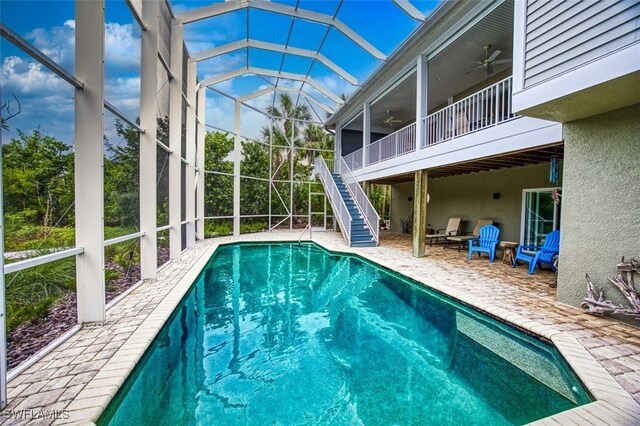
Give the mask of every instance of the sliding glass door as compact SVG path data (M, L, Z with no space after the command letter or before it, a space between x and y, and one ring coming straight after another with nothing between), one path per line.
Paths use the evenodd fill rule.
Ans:
M531 189L523 190L522 218L520 243L526 245L542 245L545 237L551 231L559 229L560 206L559 199L559 195L554 197L554 193L560 194L560 188L543 188L541 189Z

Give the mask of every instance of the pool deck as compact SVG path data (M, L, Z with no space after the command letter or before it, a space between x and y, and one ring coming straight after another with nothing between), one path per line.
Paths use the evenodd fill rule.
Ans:
M338 232L315 232L312 240L328 249L348 253L354 253L396 271L519 328L542 337L554 343L597 401L536 422L540 425L595 424L640 425L640 330L629 325L583 313L580 309L555 302L555 290L548 286L555 281L555 274L545 270L529 276L525 266L514 269L498 260L492 264L485 258L468 261L466 253L451 249L443 250L442 246L427 247L426 257L420 259L411 257L411 239L406 236L383 231L380 246L376 248L348 248ZM3 424L91 424L97 420L216 248L221 244L238 241L296 241L300 236L300 230L253 234L205 240L184 253L181 262L171 262L159 271L157 281L142 283L107 310L107 324L100 327L85 327L8 383L9 405L0 418ZM57 418L32 418L56 412Z

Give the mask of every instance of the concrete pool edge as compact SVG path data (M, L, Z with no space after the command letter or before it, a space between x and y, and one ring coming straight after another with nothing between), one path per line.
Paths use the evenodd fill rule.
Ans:
M209 247L204 250L177 283L133 333L127 338L125 342L98 372L66 409L73 414L69 416L70 423L89 424L95 424L125 381L131 373L164 325L216 250L220 244L210 243Z
M593 422L611 424L640 424L640 404L622 387L569 331L561 331L552 326L542 324L451 287L446 288L425 283L425 278L405 271L398 271L391 262L374 256L376 249L354 249L343 246L341 239L312 238L314 242L324 249L340 254L353 254L419 282L427 287L499 319L508 324L550 341L554 344L596 401L540 420L536 424L580 423ZM270 234L256 237L222 238L198 243L202 249L190 266L178 262L176 267L185 269L184 274L106 363L69 404L67 409L71 415L65 420L59 419L56 424L67 423L88 424L95 423L139 361L155 337L189 289L205 265L219 246L239 242L292 242L292 234Z

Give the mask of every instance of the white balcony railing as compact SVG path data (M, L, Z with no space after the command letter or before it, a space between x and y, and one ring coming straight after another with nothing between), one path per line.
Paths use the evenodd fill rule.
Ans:
M362 148L353 152L343 157L342 157L346 163L350 170L357 170L362 168L363 164L363 152Z
M393 158L415 151L416 147L416 135L415 122L374 142L367 146L367 165L374 164L388 159Z
M424 118L423 122L426 137L422 141L422 146L424 147L447 141L463 135L502 123L515 117L512 111L512 76L494 84Z
M322 156L315 157L314 163L315 169L319 176L322 182L334 211L334 213L346 242L350 247L351 233L351 223L352 219L348 209L331 175L334 163L330 161L331 169Z
M512 78L511 76L448 106L422 119L424 134L421 143L421 147L426 147L451 140L464 135L503 123L516 117L512 112ZM412 152L416 150L416 125L413 123L366 146L366 166L371 165ZM360 149L343 157L344 161L352 171L358 170L363 167L363 150Z
M369 228L377 245L379 242L379 232L380 226L379 224L380 218L372 204L345 161L343 158L334 159L334 172L340 174L347 189L351 195L364 218L365 222Z

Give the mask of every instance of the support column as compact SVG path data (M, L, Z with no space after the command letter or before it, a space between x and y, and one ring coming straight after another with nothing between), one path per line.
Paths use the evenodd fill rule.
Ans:
M140 192L139 196L140 206L140 230L146 234L140 238L141 276L142 280L155 280L157 272L157 187L156 183L157 177L156 153L157 147L157 95L159 6L159 2L152 0L143 0L142 7L142 17L147 29L142 31L141 50L141 84L140 123L145 132L140 134L140 177Z
M197 238L202 240L205 238L204 225L204 204L205 196L204 192L205 180L205 137L206 133L205 128L205 117L206 91L206 87L200 87L198 91L198 107L197 112L198 116L198 120L196 164L198 169L197 175L196 192L196 234Z
M187 66L187 98L188 106L187 110L186 137L186 160L185 195L186 205L185 209L186 217L186 244L187 248L193 247L195 243L195 218L196 214L195 209L195 193L196 189L195 184L196 142L196 110L197 106L196 91L196 73L197 63L190 59Z
M426 144L426 137L427 129L424 125L423 118L427 116L427 103L428 81L428 63L426 55L420 55L417 60L417 64L416 79L417 83L416 90L416 150L422 149Z
M2 143L0 143L0 409L4 409L7 404L7 372L6 368L7 364L6 322L5 278L4 269L4 215L3 204L4 204L2 172Z
M171 59L170 67L174 77L170 82L170 109L169 144L172 152L169 157L169 223L171 227L169 231L170 260L180 260L182 248L181 227L181 215L182 175L181 171L182 143L182 82L183 36L184 26L175 19L171 34Z
M370 181L363 181L362 183L363 191L364 191L366 196L370 199L371 197L371 192L372 186Z
M75 209L76 247L84 247L84 253L76 256L77 307L78 322L82 324L89 323L103 324L106 318L105 307L104 249L104 211L103 159L104 85L104 24L105 18L104 1L77 1L75 5L76 17L75 37L76 77L83 82L84 88L75 90Z
M370 142L371 125L370 120L370 102L365 102L363 109L363 151L362 156L363 160L363 168L367 166L368 159L367 148L369 146Z
M424 257L425 251L425 238L426 228L427 206L427 170L419 170L415 172L414 195L414 208L413 231L412 239L413 241L413 257Z
M338 159L338 158L342 157L342 145L341 147L342 141L342 128L339 124L336 128L334 138L334 158Z
M234 161L233 199L233 221L234 225L233 228L234 236L240 236L240 181L241 143L240 135L241 129L241 103L236 100L234 111L234 151L233 155Z
M290 225L290 230L293 230L294 212L294 166L295 128L296 124L295 119L291 119L291 138L290 142L289 163L289 173L290 195L289 203Z

